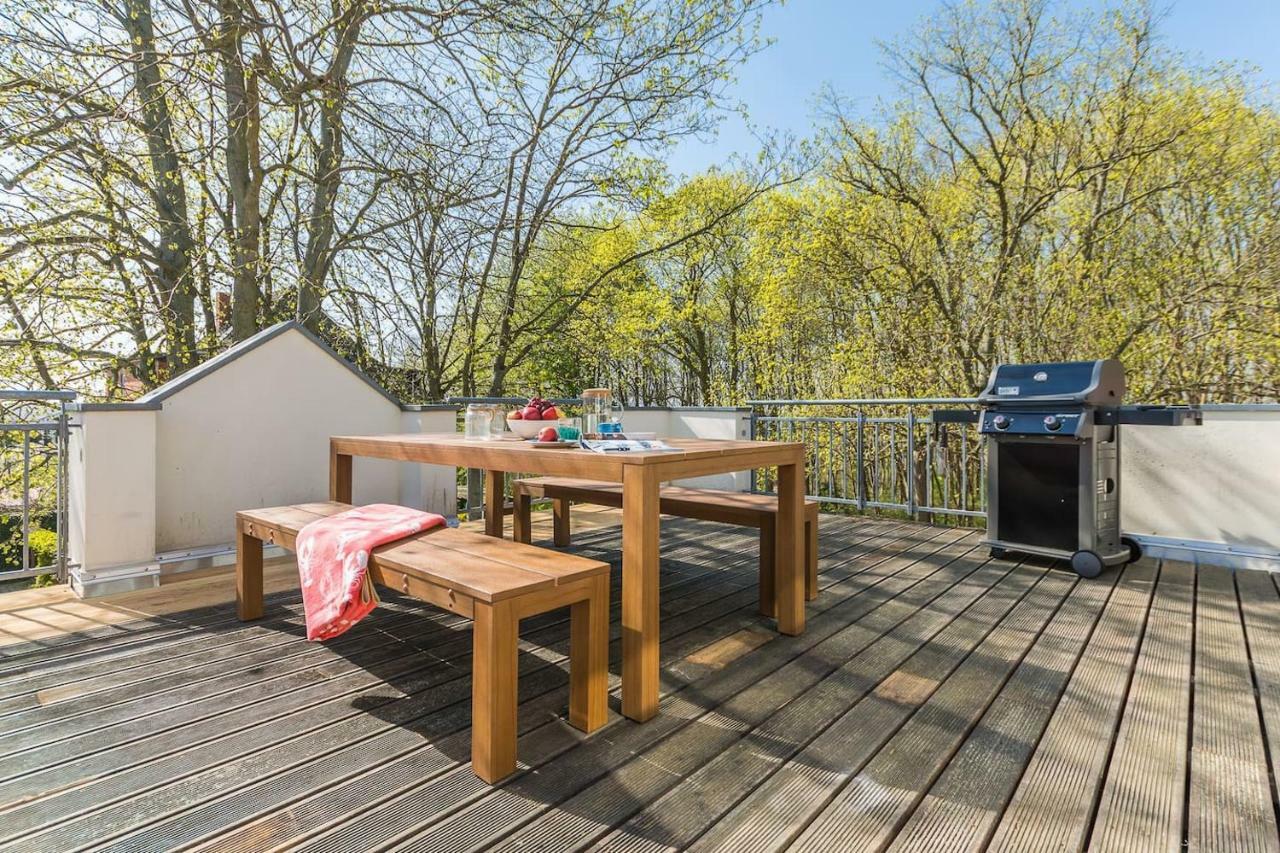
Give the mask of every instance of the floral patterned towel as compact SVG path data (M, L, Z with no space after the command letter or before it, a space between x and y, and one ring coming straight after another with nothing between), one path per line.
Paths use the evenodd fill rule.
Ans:
M367 575L367 565L371 551L378 546L445 523L442 516L391 504L373 504L355 508L306 524L296 537L297 557L305 614L308 640L323 641L340 635L375 608L379 600L373 583Z

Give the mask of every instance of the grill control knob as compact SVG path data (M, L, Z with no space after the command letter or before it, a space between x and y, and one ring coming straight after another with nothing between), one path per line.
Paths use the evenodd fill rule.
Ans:
M1060 418L1056 416L1051 415L1045 417L1043 421L1045 428L1050 431L1057 431L1062 427L1062 422Z
M1003 430L1007 429L1010 425L1011 421L1006 415L998 414L993 417L992 422L993 425L996 429Z

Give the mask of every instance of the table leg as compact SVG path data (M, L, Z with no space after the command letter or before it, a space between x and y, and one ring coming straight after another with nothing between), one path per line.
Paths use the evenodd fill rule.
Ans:
M497 538L503 538L504 532L505 482L504 471L486 470L484 475L485 479L484 514L485 534Z
M778 630L783 634L796 635L803 632L805 621L804 605L805 601L804 510L804 488L805 482L803 457L797 456L796 463L778 466L778 511L775 541L776 554L775 561L777 584L775 593Z
M659 484L656 472L650 465L624 465L623 487L622 636L622 712L628 718L641 722L651 719L658 711L659 695Z
M353 502L352 496L353 488L352 455L335 453L331 448L330 466L329 500L349 504Z

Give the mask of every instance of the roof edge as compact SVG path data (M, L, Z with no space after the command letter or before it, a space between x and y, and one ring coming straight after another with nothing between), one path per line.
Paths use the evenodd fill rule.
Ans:
M250 352L290 331L298 331L385 399L400 409L404 407L400 401L356 365L342 356L321 338L297 320L287 320L267 328L225 350L212 358L156 388L134 401L134 405L157 406L167 399Z

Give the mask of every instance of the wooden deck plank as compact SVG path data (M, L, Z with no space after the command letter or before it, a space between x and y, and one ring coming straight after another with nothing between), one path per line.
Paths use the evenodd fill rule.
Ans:
M1264 572L1238 571L1234 576L1242 614L1259 709L1265 736L1269 768L1273 779L1280 759L1280 596L1277 592L1276 575Z
M957 537L948 531L932 542L910 548L897 555L870 554L853 562L860 563L858 574L825 587L811 608L809 628L799 637L779 637L731 667L711 672L693 666L668 668L663 674L666 693L659 716L641 725L624 720L565 754L550 749L547 758L560 758L544 770L540 761L497 789L470 786L465 767L403 793L400 799L358 817L336 832L315 840L313 849L337 849L370 840L375 844L387 838L428 839L437 846L476 844L505 835L522 822L533 819L657 741L700 718L847 625L859 613L869 612L967 550L967 546L953 544ZM396 804L426 799L438 804L438 811L407 821L397 820L401 812ZM542 748L531 735L521 743L521 750ZM926 566L919 563L930 556L954 551ZM819 577L829 583L833 573L829 570ZM310 842L298 849L312 849Z
M1142 636L1155 583L1156 565L1148 560L1125 568L1109 603L1084 652L991 840L990 850L1018 851L1077 850L1083 848L1115 731L1124 703L1138 648L1136 640Z
M1197 572L1195 667L1187 848L1193 851L1233 850L1272 853L1280 848L1266 754L1235 586L1230 569L1201 566Z
M775 849L794 837L831 849L968 850L993 849L1168 849L1170 837L1193 848L1280 851L1273 769L1280 751L1280 593L1270 575L1147 562L1053 593L1072 578L1029 566L999 577L980 551L963 558L975 534L896 521L823 516L820 524L821 586L805 635L781 638L756 611L756 537L750 531L676 519L662 521L663 695L659 717L642 725L617 718L591 737L565 725L567 625L561 613L527 620L520 658L520 771L501 787L486 787L469 770L470 631L465 621L393 595L367 625L369 636L348 648L328 647L306 667L294 567L278 560L267 621L243 626L231 616L229 576L212 572L162 589L175 611L118 600L109 616L92 605L27 596L11 607L43 619L42 638L0 655L0 724L0 743L13 749L0 764L0 848L17 852L57 849L292 851L507 849ZM617 512L584 508L573 553L617 563ZM805 764L839 778L822 789L819 814L778 780ZM544 542L552 530L543 512L534 527ZM615 659L619 628L615 600L610 632Z
M1119 573L1114 573L1089 583L1080 584L1022 662L958 752L953 757L893 841L889 850L934 851L967 851L984 849L1036 746L1106 606Z
M1194 569L1185 563L1163 562L1146 630L1103 791L1090 847L1102 851L1178 851L1182 848L1190 707L1194 622Z
M682 782L624 824L599 845L601 849L636 850L660 847L683 848L697 838L713 821L746 796L783 763L834 723L847 721L849 708L882 696L903 706L921 702L1043 575L1042 569L1015 570L1010 563L993 563L953 587L946 595L920 608L817 685L791 700L730 747L709 752L701 743L681 747L686 754L703 754L703 764ZM865 741L868 727L854 723Z
M361 708L370 709L405 697L406 701L355 723L372 726L371 734L460 704L463 713L468 689L466 659L471 647L469 632L458 632L448 645L430 644L416 671L397 675L383 667L371 667L370 677L340 690L308 689L290 694L288 702L276 700L271 707L291 715L259 726L260 714L252 707L220 717L215 726L196 727L121 747L134 756L149 748L152 758L135 773L118 774L89 788L57 796L65 804L68 799L83 801L84 807L111 802L113 789L123 794L141 785L153 786L162 779L177 777L178 786L153 799L188 805L210 787L208 778L197 778L202 770L212 772L219 763L242 758L246 744L259 749L250 762L254 773L268 773L273 757L287 763L322 749L327 731L332 741L341 746ZM732 589L719 574L703 570L689 578L690 594L673 597L669 608L674 613L710 601L733 601ZM57 789L68 780L88 781L106 770L99 755L53 768L48 773L22 779L28 790L41 790L35 784ZM562 673L554 666L557 658L546 661L522 660L524 681L531 696L561 686ZM567 643L563 616L526 619L526 631L543 624L543 634L534 633L531 639ZM58 827L63 836L77 829L93 833L103 814L94 810L91 818ZM754 573L745 557L738 565L738 589L754 584ZM366 685L375 691L358 706L345 692ZM136 800L128 800L115 810L136 819L143 812ZM385 678L392 678L398 690L384 697L377 689ZM460 727L456 714L441 714L437 722ZM0 786L0 802L23 793ZM752 589L738 595L739 605L751 600ZM9 824L18 816L39 819L39 808L31 815L7 815ZM289 740L304 733L309 736L302 743ZM538 668L554 670L528 678ZM695 582L705 588L700 594L691 589ZM459 621L455 616L441 614L444 619ZM236 778L249 779L240 771Z
M882 850L973 727L1072 588L1076 579L1058 571L1047 576L978 646L951 675L860 770L857 766L829 775L835 782L810 804L804 816L812 818L790 848L809 851L834 848Z
M127 647L118 654L113 643L111 650L62 666L52 666L46 663L33 664L39 675L20 678L20 686L7 687L0 682L0 689L14 689L13 696L28 695L36 691L81 684L87 678L108 679L115 675L126 680L143 665L149 666L155 661L171 662L177 665L192 654L209 653L209 636L195 632L192 628L202 627L208 630L218 630L219 650L241 637L279 636L281 629L300 626L303 620L301 606L296 594L296 567L290 558L282 568L291 575L294 581L287 597L274 596L277 607L269 607L267 619L247 625L232 617L217 624L192 626L173 639L156 638L131 651ZM591 548L591 540L611 541L615 536L606 532L584 537L583 548ZM405 607L392 597L385 607L403 611ZM230 585L234 592L234 577L228 574L223 579L224 586ZM684 555L679 549L673 549L672 555L675 560ZM146 674L151 677L161 670L148 668ZM281 601L293 602L289 607L278 606ZM413 605L409 605L413 612L423 612Z
M347 738L345 746L319 760L307 762L288 771L240 789L229 798L182 811L115 840L111 846L123 850L166 849L174 844L193 841L220 831L227 845L243 843L256 850L263 841L256 831L248 838L242 833L226 833L227 826L279 809L314 791L345 782L353 776L366 776L356 784L364 784L369 780L392 780L403 786L405 778L397 775L408 767L408 778L416 780L444 777L447 790L481 791L489 789L466 766L465 732L425 741L420 733L397 726L389 726L375 737ZM521 761L537 760L541 751L564 750L580 740L581 736L552 719L549 725L546 707L535 714L522 714L521 727L528 732L532 725L537 737L524 736L520 744ZM679 655L693 650L682 646L680 638L668 637L662 649L666 655ZM678 620L667 620L662 624L668 633L678 629ZM432 797L418 795L415 799L430 803ZM556 707L563 703L563 697L556 696Z

